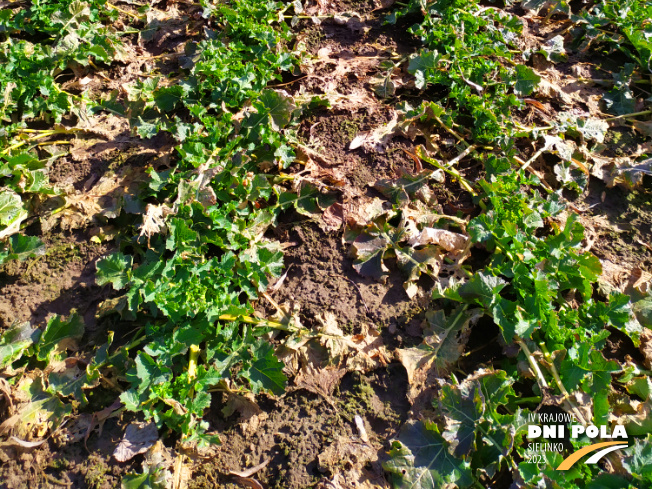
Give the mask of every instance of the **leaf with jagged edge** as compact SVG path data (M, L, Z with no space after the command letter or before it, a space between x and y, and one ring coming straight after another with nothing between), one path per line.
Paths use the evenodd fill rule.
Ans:
M258 99L253 104L258 112L250 114L243 123L243 127L249 128L256 133L262 124L269 123L275 131L279 131L289 123L296 108L293 98L287 92L280 90L264 90Z
M282 370L285 364L276 358L272 346L264 340L260 340L258 344L252 349L254 360L249 368L245 369L242 374L245 377L250 381L253 392L258 393L264 390L272 393L276 395L280 395L284 393L287 379Z
M125 255L121 252L116 252L109 256L98 261L96 265L97 271L96 278L96 282L100 287L110 282L115 290L119 290L123 288L129 283L132 260L131 255Z
M400 433L398 440L393 442L389 461L383 463L383 468L390 473L395 487L408 487L412 489L437 489L449 484L454 484L458 487L466 487L472 483L470 463L460 459L450 454L448 444L438 431L436 425L426 422L407 422Z
M479 385L474 382L467 383L458 386L446 385L442 386L439 398L439 405L444 414L446 424L442 435L445 440L449 442L454 456L459 457L468 455L475 448L476 428L483 416L485 408Z
M430 181L441 182L442 172L440 171L425 170L415 175L404 175L397 179L392 180L384 179L380 179L374 183L374 188L382 193L389 198L395 203L400 204L414 199L418 199L426 204L431 205L437 202L436 196L429 186Z
M470 333L469 326L471 321L478 318L480 314L478 310L468 310L467 306L461 306L454 310L450 315L446 316L443 311L428 311L425 316L429 326L426 332L427 336L424 339L424 343L431 349L432 353L435 357L434 363L440 375L449 371L452 366L459 358L466 344Z
M422 273L429 275L434 279L437 277L443 258L438 247L430 245L418 250L410 247L403 247L395 249L398 265L401 270L407 277L404 286L406 292L410 298L414 297L418 290L417 282Z
M637 438L633 440L633 444L623 451L624 455L622 462L624 468L628 470L630 474L640 481L644 481L648 484L652 484L652 436L648 435L646 439Z
M516 74L517 78L515 83L514 90L517 96L521 97L530 95L538 85L542 78L536 74L532 69L523 65L516 65Z
M503 371L494 371L480 368L458 385L444 384L439 394L437 404L444 417L445 425L442 435L450 444L455 456L473 459L473 467L480 468L483 473L491 478L498 471L503 460L512 450L516 433L515 416L510 414L501 414L499 411L516 396L512 386L513 380Z
M464 305L458 308L447 317L443 311L427 311L426 317L429 327L426 331L423 343L416 348L399 349L396 356L406 369L410 385L408 394L409 400L414 400L428 386L432 384L433 379L445 376L459 359L469 338L470 332L469 323L480 316L479 310L468 310L468 306Z

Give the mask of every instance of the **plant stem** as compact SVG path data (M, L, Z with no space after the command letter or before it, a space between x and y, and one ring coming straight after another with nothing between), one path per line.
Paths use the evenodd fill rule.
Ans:
M239 315L223 314L217 319L224 321L240 321L246 323L251 324L262 327L269 327L285 331L294 331L294 329L287 325L277 322L243 315Z
M518 344L525 355L534 373L538 383L541 391L545 392L549 387L548 383L543 374L539 366L525 342L521 339L517 339L516 342Z
M539 345L544 355L544 357L551 367L549 369L560 391L575 413L578 420L585 426L589 423L585 420L578 406L574 402L563 384L555 365L554 360L548 351L544 343L542 341Z
M145 18L129 11L123 9L112 4L107 2L106 5L108 7L122 13L135 19L139 21L143 20Z
M442 128L448 132L452 135L460 142L466 146L468 146L469 145L462 136L452 129L445 125L441 119L437 116L435 114L434 118Z
M192 344L189 349L190 351L189 359L188 372L188 380L192 380L196 377L197 369L197 361L200 353L200 349L198 345Z
M424 161L442 170L458 180L463 188L471 194L472 196L477 197L477 194L473 188L470 182L463 177L458 171L448 167L439 163L435 160L426 156L423 151L421 147L417 147L416 155ZM476 149L472 145L470 148Z
M520 405L521 404L532 403L536 402L537 403L541 402L542 398L541 396L533 396L531 397L521 398L514 401L514 404Z
M642 111L633 113L625 114L604 119L606 121L610 121L625 118L635 117L640 116L652 114L652 110L644 110L646 111Z

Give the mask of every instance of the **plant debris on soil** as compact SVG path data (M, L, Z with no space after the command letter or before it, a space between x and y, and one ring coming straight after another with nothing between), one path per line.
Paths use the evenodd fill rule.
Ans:
M67 487L98 489L300 488L652 488L652 10L652 3L640 0L545 1L395 0L170 0L138 1L15 0L0 5L0 488ZM562 465L588 445L616 440L622 444L593 464L582 458L566 471ZM563 425L560 437L534 437L537 425Z

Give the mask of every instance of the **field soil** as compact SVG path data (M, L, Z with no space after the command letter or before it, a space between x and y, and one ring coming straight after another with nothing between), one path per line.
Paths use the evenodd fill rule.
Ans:
M292 367L287 393L277 397L214 392L212 407L206 418L218 430L222 443L199 454L189 455L186 482L189 489L216 487L319 488L390 487L382 468L392 439L408 419L420 419L435 391L429 391L416 402L410 398L407 372L394 350L417 345L422 342L427 298L406 295L401 274L391 259L389 279L384 283L360 275L354 268L349 246L343 239L343 221L370 201L385 198L373 185L379 180L398 178L418 171L412 155L421 138L394 137L380 152L350 145L356 138L391 121L392 111L378 95L373 80L385 73L381 60L416 52L419 43L406 31L415 19L401 19L400 25L383 25L389 9L372 1L330 1L323 15L357 12L359 23L342 24L326 18L318 25L307 18L296 24L297 42L305 43L313 57L302 73L283 85L289 93L315 93L331 98L332 109L318 109L303 119L297 130L301 145L295 170L307 169L306 161L313 162L310 171L336 189L338 203L328 216L317 222L288 210L273 233L285 249L285 274L255 306L260 316L269 317L283 309L292 311L305 327L315 329L335 323L345 335L370 338L383 348L371 366L331 365L325 360L318 371L309 371L300 362ZM87 329L78 355L82 356L115 330L117 342L129 326L112 317L102 317L98 305L117 294L108 286L95 285L95 262L116 247L112 238L118 230L90 212L63 212L43 225L36 222L26 231L43 239L47 254L21 263L11 262L0 267L0 331L19 320L41 325L53 314L67 315L76 311L84 318ZM79 418L72 418L43 445L29 449L7 440L0 448L0 489L71 488L106 489L120 486L122 475L140 470L143 454L121 464L111 456L132 418L123 412L88 431ZM603 262L605 285L625 291L635 275L652 271L652 210L649 175L640 189L610 188L593 174L584 192L567 194L587 230L586 246ZM173 140L163 135L147 141L133 136L125 122L113 116L106 119L107 139L79 141L70 156L59 160L51 172L53 182L75 189L80 199L98 202L98 190L103 199L128 195L148 165L174 162ZM187 29L172 18L162 35L134 49L134 58L104 71L105 81L89 86L97 92L109 91L147 71L174 72L176 57L187 38ZM499 364L505 353L498 341L498 329L490 322L481 321L474 327L458 368L462 372ZM479 212L472 199L455 181L448 180L435 188L439 213L465 219ZM589 68L589 60L576 57L561 65L548 66L550 79ZM108 386L91 395L84 417L100 410L114 393ZM626 152L641 137L623 128L621 140L606 142L613 153ZM527 19L524 43L551 35L536 17ZM613 342L611 355L622 358L636 350L624 335L621 343ZM520 115L525 122L549 117L546 112L530 104ZM406 101L427 99L430 93L405 86L399 93ZM483 176L478 166L459 169L471 181ZM549 173L551 163L541 158L533 170ZM586 92L573 101L579 108L592 94ZM178 9L176 2L159 2L159 8ZM481 265L485 257L480 248L473 258ZM163 437L171 447L176 439L171 432ZM237 474L261 466L245 478ZM0 414L8 406L0 399ZM545 108L555 110L553 98ZM408 73L396 74L407 82ZM601 87L590 88L599 95Z

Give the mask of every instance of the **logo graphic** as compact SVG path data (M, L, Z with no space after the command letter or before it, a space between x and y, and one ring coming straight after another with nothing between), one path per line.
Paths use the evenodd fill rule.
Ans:
M594 453L584 462L588 464L595 464L606 455L616 450L628 447L627 436L624 425L615 425L612 432L608 431L607 426L584 425L578 424L574 415L565 413L552 414L546 413L538 413L538 419L539 425L535 424L537 414L530 414L527 439L534 440L541 438L549 442L540 443L530 441L528 448L527 462L544 463L544 458L542 453L547 451L562 452L567 441L578 439L582 434L591 439L598 437L602 439L621 439L617 441L603 441L584 447L565 458L556 469L562 471L568 470L581 459L585 456ZM567 425L571 426L567 432Z
M598 443L584 447L583 448L567 457L557 468L557 470L564 471L569 469L584 456L601 448L603 448L588 459L585 463L590 464L596 464L602 457L611 452L622 448L626 448L629 446L616 441L617 442L606 442Z

